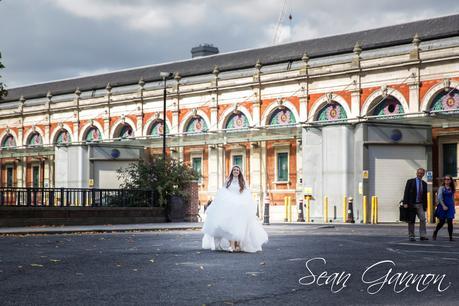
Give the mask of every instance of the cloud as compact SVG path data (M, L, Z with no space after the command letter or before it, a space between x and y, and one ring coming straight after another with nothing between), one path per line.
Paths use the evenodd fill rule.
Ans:
M112 19L133 29L149 32L167 29L176 26L187 26L195 24L205 17L207 6L199 1L181 2L171 2L172 4L165 5L160 3L140 1L127 1L121 2L117 1L97 0L49 0L51 4L75 16L100 21Z
M271 45L283 2L279 0L128 0L11 0L0 2L0 26L2 61L7 68L1 71L3 81L10 87L31 83L105 72L190 58L190 49L200 43L212 43L224 52L262 47ZM279 28L279 43L316 38L451 14L458 13L457 0L387 0L383 1L351 0L344 1L322 0L295 1L287 0L284 19ZM290 13L293 17L291 23L287 18Z

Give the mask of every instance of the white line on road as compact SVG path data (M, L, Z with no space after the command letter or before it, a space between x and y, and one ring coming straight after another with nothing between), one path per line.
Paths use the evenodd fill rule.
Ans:
M404 250L401 252L418 253L426 253L443 254L459 254L459 252L455 252L439 251L431 251L415 250Z
M390 242L387 244L402 245L410 246L419 247L417 246L424 247L429 247L446 248L452 248L455 246L451 245L432 244L424 243L405 242Z
M437 247L437 245L431 244L424 244L426 243L420 244L415 244L412 242L410 243L395 243L393 244L402 245L414 246L429 247Z

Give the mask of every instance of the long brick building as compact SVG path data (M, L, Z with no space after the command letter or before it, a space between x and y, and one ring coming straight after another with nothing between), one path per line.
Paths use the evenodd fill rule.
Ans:
M414 175L414 169L421 166L432 172L429 188L434 191L440 177L448 172L457 178L457 147L459 140L457 110L459 106L459 14L359 32L296 42L269 47L214 55L84 77L48 82L10 89L8 95L0 103L1 186L57 186L66 171L58 159L62 151L73 147L90 148L100 145L145 148L146 155L161 154L163 121L163 81L159 72L171 72L174 76L166 81L167 97L166 128L168 154L188 162L203 175L200 184L200 200L204 203L221 187L233 163L241 166L255 198L262 205L265 193L270 196L272 220L282 220L285 197L291 197L293 204L297 204L306 192L315 197L310 211L312 219L320 220L323 215L322 198L329 197L330 218L342 220L342 201L345 196L354 198L358 221L363 219L362 196L378 195L381 221L397 221L396 208L406 179ZM82 174L77 186L108 187L101 167L92 167ZM95 156L81 153L91 163ZM119 156L109 158L114 163Z

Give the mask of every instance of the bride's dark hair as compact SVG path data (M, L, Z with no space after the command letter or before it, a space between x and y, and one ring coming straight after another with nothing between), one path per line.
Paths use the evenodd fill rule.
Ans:
M234 168L238 168L239 169L239 173L238 180L240 188L240 193L242 193L245 188L246 184L240 167L238 166L233 166L230 173L229 177L227 179L226 188L228 188L231 184L234 178L233 173Z

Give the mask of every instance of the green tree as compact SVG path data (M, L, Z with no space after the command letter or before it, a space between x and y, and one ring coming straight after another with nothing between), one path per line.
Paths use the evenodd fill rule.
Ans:
M0 100L5 96L7 95L7 90L6 92L5 86L1 81L1 74L0 77ZM0 70L4 68L5 68L3 64L1 62L1 51L0 54ZM0 1L1 3L1 0Z
M1 99L5 96L7 95L7 90L6 92L5 86L1 81L1 74L0 76L0 99ZM2 63L0 60L0 70L1 69L5 68L5 67ZM1 61L1 52L0 54L0 59Z
M199 179L199 174L192 168L188 165L180 161L173 159L167 157L165 161L160 157L155 157L149 162L141 161L137 163L133 163L126 169L119 169L118 176L122 183L121 188L135 190L152 190L157 193L160 206L166 205L167 201L170 196L179 196L183 198L187 201L189 197L186 186L192 181Z

